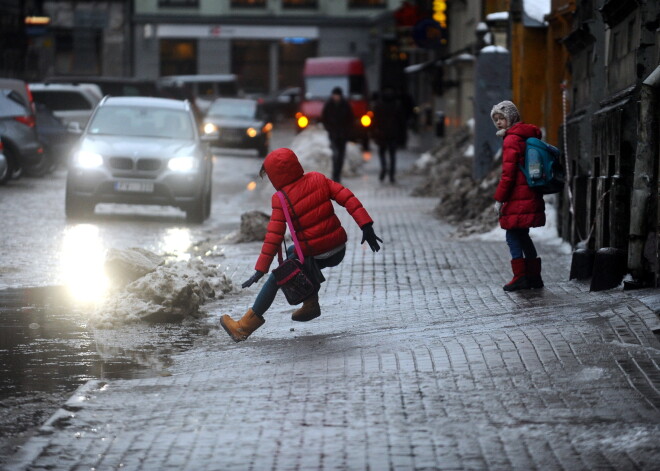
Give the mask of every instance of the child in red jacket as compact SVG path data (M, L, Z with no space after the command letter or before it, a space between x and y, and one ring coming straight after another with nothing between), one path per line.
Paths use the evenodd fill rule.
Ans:
M320 284L324 280L321 269L338 265L344 258L347 235L334 211L332 199L345 208L363 231L362 244L366 241L375 253L380 249L378 242L383 242L373 231L373 221L361 203L349 189L317 172L305 173L295 153L289 149L282 148L273 151L266 157L260 173L262 177L266 174L277 191L284 191L289 203L288 209L305 259L306 272ZM229 315L223 315L220 322L225 331L237 342L244 340L265 322L263 316L272 303L278 290L275 277L271 274L263 286L253 305L239 321L234 321ZM263 245L255 267L255 273L241 287L246 288L262 278L269 268L283 241L286 228L286 221L279 197L275 193L272 197L272 213ZM291 320L305 322L321 315L317 294L303 301L303 306L293 313ZM289 246L286 257L296 257L294 246Z
M499 217L500 226L506 230L506 240L510 250L513 279L502 288L506 291L513 291L530 288L543 288L543 282L541 276L541 260L529 235L529 228L545 226L545 205L542 195L529 187L520 166L524 164L525 140L530 137L541 138L541 131L537 126L521 122L518 110L511 101L504 101L492 107L491 116L497 129L497 135L503 137L502 158L502 175L497 187L494 197L496 201L494 208Z

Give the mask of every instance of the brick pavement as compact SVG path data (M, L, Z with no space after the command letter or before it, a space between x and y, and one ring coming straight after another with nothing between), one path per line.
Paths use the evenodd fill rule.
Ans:
M359 246L359 229L344 217L351 241L342 267L328 270L321 294L322 317L305 325L290 322L291 309L280 297L266 316L267 323L247 341L236 345L217 327L189 351L176 355L168 377L89 383L78 391L7 466L7 470L299 470L566 469L656 469L660 456L660 345L651 330L660 324L651 307L657 306L658 291L589 293L587 284L567 280L570 258L553 247L541 246L546 289L508 294L500 288L510 278L506 244L453 238L451 227L429 216L435 200L409 197L408 185L380 186L373 176L348 181L373 215L385 248L376 255ZM227 268L237 280L249 277L260 243L227 247ZM210 322L215 323L222 312L241 316L257 292L254 288L210 306Z

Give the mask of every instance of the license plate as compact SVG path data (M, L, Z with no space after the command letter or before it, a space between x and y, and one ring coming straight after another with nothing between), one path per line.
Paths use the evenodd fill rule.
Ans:
M129 192L148 193L152 193L154 190L154 184L150 182L135 182L123 181L115 182L115 190L119 192Z

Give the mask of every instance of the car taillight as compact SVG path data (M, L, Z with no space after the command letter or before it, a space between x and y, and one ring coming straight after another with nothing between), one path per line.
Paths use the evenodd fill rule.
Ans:
M33 96L30 89L28 84L26 82L25 86L29 101L29 103L32 109L32 112L35 113L36 111L35 102L34 104Z
M29 127L34 127L36 121L34 116L18 116L13 118L15 119L15 120Z

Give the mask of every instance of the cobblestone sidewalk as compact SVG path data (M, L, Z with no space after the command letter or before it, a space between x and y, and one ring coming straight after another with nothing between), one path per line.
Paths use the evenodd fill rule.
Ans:
M429 216L435 200L409 197L406 184L381 186L373 177L347 181L374 217L385 247L378 255L359 245L360 231L350 219L343 218L350 240L346 259L340 267L328 270L321 293L322 317L304 325L290 321L291 308L280 297L266 316L267 323L247 341L236 345L221 329L216 329L194 349L176 356L171 376L106 382L92 381L80 389L6 466L6 470L344 470L563 469L567 470L656 469L660 460L660 344L652 332L660 323L652 308L658 305L658 291L623 292L619 289L591 294L584 283L567 280L571 257L552 247L540 246L546 287L542 290L506 294L501 287L510 277L506 244L452 237L452 228ZM260 244L244 244L229 250L229 266L237 280L249 275ZM257 292L254 288L227 302L212 305L212 323L223 313L241 316Z

